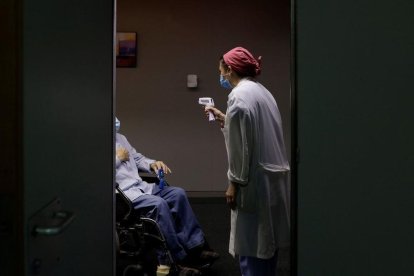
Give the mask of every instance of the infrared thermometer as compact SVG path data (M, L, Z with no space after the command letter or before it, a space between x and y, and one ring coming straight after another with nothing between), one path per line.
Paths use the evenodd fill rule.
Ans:
M202 105L206 106L210 106L214 107L214 102L212 98L208 97L201 97L203 98L199 98L199 104ZM211 121L215 121L215 117L212 111L209 111L209 119L210 123Z

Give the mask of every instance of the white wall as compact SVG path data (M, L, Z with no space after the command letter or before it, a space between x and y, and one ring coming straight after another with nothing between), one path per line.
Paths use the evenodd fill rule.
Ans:
M218 62L221 55L235 46L245 46L256 56L263 55L263 68L260 80L275 96L283 117L287 147L290 147L290 121L289 26L289 0L271 1L202 1L165 1L161 0L145 1L118 0L118 31L129 31L138 33L138 63L136 68L117 68L117 96L116 113L121 122L121 130L137 150L150 157L164 161L174 170L168 181L189 191L224 191L227 183L226 178L227 159L222 134L217 125L209 124L204 116L202 107L197 104L198 97L212 96L217 106L225 111L228 92L219 86ZM186 87L186 74L197 74L199 78L199 87L192 91Z

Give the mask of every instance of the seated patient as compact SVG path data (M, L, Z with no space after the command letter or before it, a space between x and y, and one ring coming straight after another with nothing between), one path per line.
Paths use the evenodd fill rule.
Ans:
M116 181L124 193L132 202L135 209L139 209L141 214L157 221L166 240L169 249L175 261L179 264L187 265L191 263L206 263L211 262L219 257L218 253L211 251L208 247L202 230L194 214L184 190L178 187L166 186L161 190L156 184L144 182L138 174L138 170L148 172L152 170L156 172L162 168L166 174L171 172L167 165L160 161L150 159L139 153L130 145L125 136L119 133L120 122L116 118Z

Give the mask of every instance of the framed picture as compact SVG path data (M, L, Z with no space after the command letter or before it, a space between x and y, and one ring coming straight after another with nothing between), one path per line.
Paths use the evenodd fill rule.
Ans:
M137 63L137 32L117 32L116 39L116 67L136 67Z

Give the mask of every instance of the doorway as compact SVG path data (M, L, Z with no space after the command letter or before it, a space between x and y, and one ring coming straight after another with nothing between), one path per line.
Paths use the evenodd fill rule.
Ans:
M222 197L227 181L226 175L227 159L222 133L205 120L203 110L198 103L198 97L212 97L217 107L225 110L228 95L219 85L218 60L224 52L236 46L246 47L256 56L262 56L262 72L259 79L274 95L282 116L286 148L292 165L292 153L291 70L291 31L290 0L271 1L267 0L252 1L211 1L205 2L185 0L181 1L167 1L158 0L143 2L128 0L117 0L117 32L136 32L136 66L116 68L116 116L120 119L122 132L127 136L132 145L138 145L138 151L151 158L160 158L173 169L173 174L169 176L169 181L185 189L190 197ZM198 84L196 88L187 88L187 75L197 75ZM285 266L290 267L290 255L287 249L282 260Z

